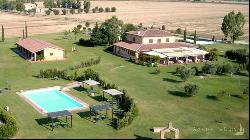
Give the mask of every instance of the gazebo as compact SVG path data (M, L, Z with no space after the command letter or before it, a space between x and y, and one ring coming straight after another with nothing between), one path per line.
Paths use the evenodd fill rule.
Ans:
M111 105L107 104L103 104L99 105L94 105L90 107L90 117L91 119L91 114L92 112L97 113L100 111L104 111L105 109L106 113L106 117L107 115L107 111L112 109Z
M91 96L93 93L92 94L93 90L93 86L98 86L100 83L94 80L90 79L83 81L83 84L88 84L86 85L90 86L91 90L91 93L89 93Z
M109 89L107 90L103 90L103 101L104 99L104 93L106 93L112 97L112 121L113 119L113 97L116 96L121 96L123 93L121 91L114 89Z
M51 119L52 127L52 131L53 131L55 126L54 121L54 119L61 117L66 117L66 122L68 122L67 117L70 116L71 120L71 125L70 125L72 129L72 114L67 110L62 110L64 111L51 112L47 114L49 116L47 117Z

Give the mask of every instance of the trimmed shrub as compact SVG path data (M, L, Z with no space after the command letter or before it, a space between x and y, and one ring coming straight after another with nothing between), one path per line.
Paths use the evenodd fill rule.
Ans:
M185 91L187 96L193 96L198 93L199 89L198 85L191 83L190 83L186 85L185 84L184 89Z
M66 15L66 9L62 9L62 14L65 15Z
M81 64L77 64L69 68L70 70L74 70L82 68L88 67L99 64L101 62L101 58L99 56L97 59L93 59L93 58L90 59L80 63Z
M105 10L105 12L111 12L111 9L108 7L106 7Z
M97 9L93 8L92 11L94 13L98 12L97 11Z
M72 14L75 14L75 9L70 9L70 13Z
M46 15L50 15L51 11L52 10L47 10L45 11Z
M116 10L116 7L112 7L111 10L111 12L116 12L117 8Z
M9 113L4 110L0 109L0 120L3 121L4 124L2 125L0 125L0 139L9 139L13 137L16 133L17 129L18 129L16 121Z
M98 10L100 12L104 12L104 10L101 6Z
M199 68L197 66L194 66L190 68L193 69L194 73L194 75L198 76L200 73Z
M53 9L54 16L55 15L59 15L60 11L56 9Z

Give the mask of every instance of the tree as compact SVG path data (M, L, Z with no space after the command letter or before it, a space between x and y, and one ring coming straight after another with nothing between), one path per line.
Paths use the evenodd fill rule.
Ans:
M185 84L184 89L185 91L187 96L193 96L198 93L199 89L199 86L193 83L190 83L186 85Z
M53 12L55 15L59 15L60 11L56 9L53 9Z
M194 44L196 44L197 38L197 34L195 29L194 38Z
M25 10L24 1L22 0L16 0L16 10L21 12Z
M23 40L25 37L25 33L23 28L22 32L23 30Z
M161 29L163 30L166 30L165 24L164 26L163 24Z
M178 34L182 34L182 32L181 28L177 28L179 29L176 29L175 33Z
M101 6L98 10L101 14L104 10Z
M218 49L214 48L212 49L211 49L207 55L208 59L211 61L217 61L219 56L219 52Z
M75 39L76 40L77 35L81 32L79 28L78 27L74 27L73 31L72 32L74 33Z
M85 8L83 8L85 13L89 13L90 7L91 4L89 0L84 0L84 5L83 3L84 7Z
M105 10L105 12L110 12L112 10L108 7L106 7Z
M106 43L105 38L100 29L96 21L95 27L93 29L91 35L90 33L91 37L90 39L93 43L94 41L94 44L101 45Z
M129 24L124 24L122 27L121 39L124 41L126 40L126 32L132 31L136 31L137 30L137 26L133 25L135 24L127 23Z
M85 25L88 29L90 25L90 23L88 22L86 22Z
M26 39L28 36L28 34L27 25L25 21L25 33Z
M104 21L106 22L102 23L102 24L100 28L101 28L102 32L105 36L107 38L107 42L108 44L112 44L118 40L119 40L119 38L121 34L121 30L123 23L124 22L120 20L115 16L111 16L113 17Z
M223 22L221 28L222 31L225 37L225 38L230 37L231 41L232 41L233 44L234 42L234 41L238 39L238 38L244 34L243 29L245 22L245 20L244 15L240 12L237 13L237 14L233 11L229 13L224 17Z
M55 5L53 0L44 0L43 4L45 8L55 8L55 6L53 5Z
M116 7L112 7L111 10L111 12L116 12Z
M70 9L70 13L72 14L75 14L75 9Z
M184 42L186 42L186 36L187 32L185 27L184 34Z
M186 81L191 77L195 75L196 71L193 69L189 68L185 68L180 71L180 76L182 80Z
M143 23L139 23L138 25L138 29L142 29L143 27Z
M61 0L57 0L56 3L58 8L61 8Z
M205 64L202 68L202 72L205 74L216 74L217 70L217 66L211 63L205 63Z
M4 42L5 39L4 34L4 28L2 24L2 41Z

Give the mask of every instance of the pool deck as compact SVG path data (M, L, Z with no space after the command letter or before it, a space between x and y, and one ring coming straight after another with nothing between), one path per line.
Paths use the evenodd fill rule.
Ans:
M23 91L25 90L20 90L20 92L16 92L16 94L17 94L28 103L40 113L44 116L47 116L48 114L49 113L40 107L40 106L33 102L22 94L26 93L24 92L34 91L41 90L50 89L58 87L61 87L59 86L53 86L55 87L50 87L37 89L27 90ZM59 90L60 92L77 102L84 106L83 108L79 108L67 110L70 111L71 113L75 112L78 112L84 110L89 109L89 105L86 103L75 97L64 91L60 90ZM63 89L62 87L61 89Z

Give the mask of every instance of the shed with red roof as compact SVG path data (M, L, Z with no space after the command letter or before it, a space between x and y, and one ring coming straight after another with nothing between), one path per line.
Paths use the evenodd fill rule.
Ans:
M55 45L45 41L36 39L26 38L28 39L22 39L17 41L16 43L20 54L24 57L32 61L45 60L45 61L54 60L60 60L64 59L64 49L61 48Z

